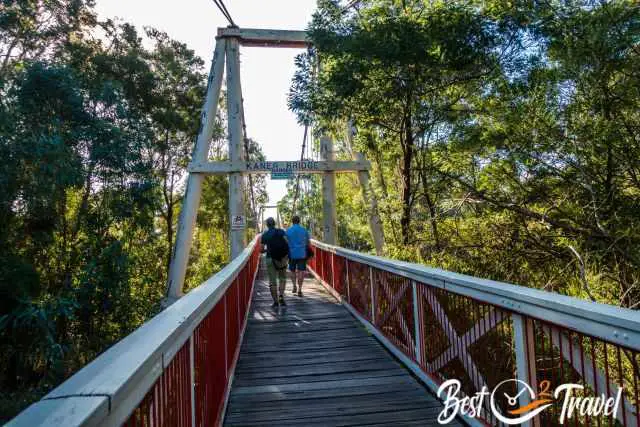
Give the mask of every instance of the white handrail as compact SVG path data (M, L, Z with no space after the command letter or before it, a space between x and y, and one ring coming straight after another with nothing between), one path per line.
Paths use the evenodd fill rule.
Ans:
M640 347L640 312L501 282L477 278L433 268L356 252L317 241L312 242L317 248L331 254L332 267L337 256L368 267L369 277L361 277L360 288L370 281L371 292L370 303L371 315L366 307L358 309L352 306L350 298L345 299L335 289L335 269L328 276L324 271L312 272L379 341L400 360L436 394L439 386L427 373L437 373L449 359L440 358L446 354L460 359L476 390L480 390L485 382L468 350L483 325L486 331L501 322L506 316L512 319L514 331L513 339L516 364L516 378L528 384L534 384L537 379L529 377L537 369L535 353L536 340L533 321L537 319L547 325L548 333L541 329L549 338L548 346L555 346L561 355L577 372L581 372L585 384L597 391L607 389L614 397L621 386L609 378L608 367L596 367L595 360L583 353L582 344L577 345L562 330L618 345L618 364L620 364L620 347L637 352ZM411 279L415 338L403 328L404 337L409 341L409 348L398 347L375 322L376 302L374 287L385 290L385 284L374 281L373 268ZM438 288L446 292L474 299L482 304L490 304L496 308L472 327L475 332L465 334L466 338L460 338L433 294L433 288ZM439 356L434 363L422 359L426 337L421 330L424 326L419 306L418 285L422 294L433 296L424 300L434 312L450 343L460 341L456 348L452 347ZM625 395L614 416L626 425L637 427L637 410ZM466 417L466 422L471 425L485 425L477 419ZM530 399L526 397L520 399L521 406L528 404ZM352 284L347 275L347 295ZM344 268L348 273L350 266L347 261ZM574 361L573 353L582 357ZM415 355L410 354L415 343ZM400 322L406 321L400 314ZM584 369L585 364L593 369Z
M91 425L121 425L138 405L169 364L177 352L189 339L198 325L221 299L240 271L247 264L258 241L256 237L242 253L216 274L181 298L106 351L40 400L30 406L9 422L7 426L68 426Z
M434 287L445 289L449 292L466 296L506 309L512 312L543 320L547 322L635 350L640 350L640 311L634 310L588 301L573 297L512 284L474 277L416 264L361 253L313 240L314 245L348 259L397 274Z

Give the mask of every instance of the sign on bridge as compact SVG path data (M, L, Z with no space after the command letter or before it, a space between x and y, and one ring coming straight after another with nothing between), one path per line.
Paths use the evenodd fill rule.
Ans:
M306 172L304 171L319 170L319 161L276 161L272 162L268 161L262 162L246 162L247 172L256 171L263 171L267 170L274 174L289 174L300 171Z
M290 172L272 172L271 175L271 179L274 180L287 180L293 178L294 175Z
M270 162L266 161L264 162L247 162L247 169L249 172L254 171L258 171L271 170L271 179L278 180L285 180L293 178L296 174L313 170L318 169L318 161L282 161Z
M231 218L231 229L236 230L241 230L246 228L246 219L244 215L232 215Z
M356 161L268 161L254 162L240 161L210 162L194 162L190 164L188 170L193 173L218 174L226 174L236 172L258 174L265 173L269 173L277 175L272 179L287 179L278 177L282 174L311 173L364 171L370 169L370 162L365 160L358 160Z

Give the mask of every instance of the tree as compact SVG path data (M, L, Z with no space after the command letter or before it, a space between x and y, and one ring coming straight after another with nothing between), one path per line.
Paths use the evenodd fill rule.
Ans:
M299 58L289 103L304 124L311 119L340 140L344 123L354 119L358 129L355 148L366 153L373 164L374 191L378 193L389 255L480 276L509 281L634 308L640 306L637 241L639 115L638 110L640 11L633 2L556 1L550 2L415 2L381 1L360 2L356 8L345 11L335 1L322 1L309 29L316 52ZM340 234L342 243L358 247L359 221ZM354 190L344 185L348 201L357 200ZM320 71L313 70L319 57Z
M97 22L89 1L5 1L0 12L0 45L2 65L0 76L0 156L0 291L3 297L0 306L0 417L9 417L53 387L157 312L166 286L166 268L172 245L173 224L183 189L179 185L197 129L204 88L203 61L184 45L151 28L144 33L153 43L148 50L136 29L125 23ZM197 262L211 267L209 274L221 265L211 261L218 252L226 255L226 246ZM226 221L227 214L213 211L208 221ZM216 203L226 199L227 191L214 193Z
M464 97L470 86L475 89L479 80L496 70L495 48L497 41L490 27L490 22L473 8L453 3L438 3L428 7L422 1L402 2L385 0L370 3L356 14L344 15L336 2L322 1L310 27L310 35L319 53L321 65L316 84L312 81L315 77L309 61L299 61L306 68L301 68L298 78L301 83L291 95L291 107L303 117L311 110L327 120L343 117L351 118L357 126L376 129L383 137L385 144L381 149L392 153L393 160L398 162L401 181L401 215L399 223L403 244L410 244L412 207L416 203L415 172L414 165L417 141L433 131L446 117L464 104Z
M157 141L154 148L153 157L162 188L162 202L161 215L165 222L167 243L166 266L167 276L171 260L174 243L174 229L177 219L177 209L184 189L179 187L185 176L186 169L200 124L200 110L206 87L206 76L202 73L203 61L184 44L170 39L167 34L148 27L146 33L149 39L154 42L154 49L147 54L149 66L157 78L153 94L154 100L149 111ZM219 138L223 131L219 126L215 131L215 137Z

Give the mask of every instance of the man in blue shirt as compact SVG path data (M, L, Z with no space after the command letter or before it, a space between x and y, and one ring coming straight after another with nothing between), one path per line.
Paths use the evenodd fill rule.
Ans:
M302 297L302 286L306 269L307 251L307 247L309 244L309 234L307 230L300 225L300 217L296 215L292 219L293 225L286 230L287 239L289 246L289 268L292 273L293 287L293 294L297 292L299 297ZM296 284L298 285L296 290Z

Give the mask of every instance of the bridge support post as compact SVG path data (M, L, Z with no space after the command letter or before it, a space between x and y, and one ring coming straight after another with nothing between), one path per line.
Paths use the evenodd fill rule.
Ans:
M183 295L183 287L189 255L192 243L197 213L201 199L202 187L205 175L198 173L190 173L188 177L184 199L180 215L173 254L169 271L167 297L169 304ZM213 133L225 62L225 43L224 39L217 39L216 46L209 76L207 92L201 115L201 123L193 155L193 161L207 161L209 146Z
M370 265L369 268L370 289L371 307L371 322L375 327L376 321L376 311L375 288L375 283L373 275L373 269Z
M229 157L232 162L244 161L242 118L242 97L240 79L239 38L230 36L226 41L227 67L227 105L228 119ZM243 174L239 172L232 172L229 176L229 202L230 224L230 242L231 248L230 259L237 257L245 247L245 231L246 223L243 199Z
M368 212L369 214L369 224L377 256L382 256L384 252L384 235L381 220L378 213L378 208L377 199L371 188L368 171L359 171L358 176L364 201L365 203L369 202ZM355 160L364 161L365 159L363 153L355 153Z
M412 298L413 308L414 328L415 354L416 361L420 366L422 363L422 351L423 347L422 336L421 329L422 331L422 326L420 310L421 305L419 299L416 282L413 280L411 281L412 289Z
M380 219L377 199L370 184L370 176L368 170L358 171L358 178L361 188L363 200L367 206L370 229L374 244L376 255L382 256L384 252L384 244L385 242L381 219ZM347 124L347 140L348 148L352 153L353 159L357 161L364 161L365 157L362 153L353 151L353 137L356 130L351 119Z
M337 215L336 210L336 181L335 172L329 171L323 173L322 184L323 221L323 241L328 244L335 245L337 241L336 234ZM335 153L333 147L333 141L330 136L323 135L320 140L320 154L322 159L326 161L335 161Z
M536 379L535 356L535 341L533 322L525 316L515 313L511 314L513 324L514 332L513 338L514 342L516 361L516 371L517 379L523 381L532 387L533 390L537 392L538 388ZM522 392L522 388L518 388L518 393L520 393L519 402L521 408L532 402L528 392ZM540 427L540 420L538 415L531 420L522 423L523 426L530 427Z

